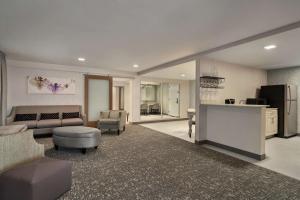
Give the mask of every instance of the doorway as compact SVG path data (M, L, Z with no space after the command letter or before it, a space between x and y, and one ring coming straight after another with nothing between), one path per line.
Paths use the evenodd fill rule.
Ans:
M141 81L141 97L140 102L141 100L140 109L141 121L154 121L169 120L180 119L180 106L179 108L180 100L180 90L179 83L158 82L152 81Z
M113 86L113 110L124 110L124 106L125 102L124 93L125 88L122 86Z
M186 63L181 64L145 74L141 79L141 85L145 84L160 85L160 90L158 86L157 89L159 91L155 92L159 98L154 99L157 104L161 105L161 115L153 115L151 111L152 102L146 102L143 96L143 91L141 91L141 99L140 124L145 127L182 139L191 142L195 142L195 126L192 125L195 120L194 114L191 119L191 111L195 110L196 100L195 96L196 86L196 61L191 61Z
M87 125L91 127L95 127L97 126L97 122L101 111L110 110L112 109L112 77L107 76L89 75L85 75L85 112L87 116Z

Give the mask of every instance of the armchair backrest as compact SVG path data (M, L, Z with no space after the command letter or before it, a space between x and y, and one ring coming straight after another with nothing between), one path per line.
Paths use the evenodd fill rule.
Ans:
M110 114L110 111L101 111L100 114L100 119L108 119Z
M158 103L156 103L152 105L152 109L160 109L160 104Z
M101 111L100 114L100 119L119 119L120 123L119 124L120 128L124 127L126 123L127 112L123 110L111 110L107 111Z
M117 119L125 117L126 119L127 112L123 110L110 110L108 111L101 111L100 114L100 119Z

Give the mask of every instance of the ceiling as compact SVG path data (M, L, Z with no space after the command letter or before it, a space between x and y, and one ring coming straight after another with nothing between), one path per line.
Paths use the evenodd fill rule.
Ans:
M244 66L259 68L264 69L272 69L296 66L300 66L300 28L294 30L283 33L248 43L224 50L209 54L205 57L212 59L229 63L238 64ZM155 71L143 75L147 77L158 78L162 78L184 80L195 80L195 61L189 62ZM271 44L278 46L276 49L269 50L265 50L264 47ZM181 75L184 74L184 77Z
M218 60L242 65L264 69L271 69L289 67L296 66L300 66L300 28L297 29L262 39L258 40L231 48L208 55L208 57ZM269 50L265 50L264 47L272 44L278 47L275 49Z
M190 61L192 62L189 62L178 65L172 67L166 68L148 73L142 76L148 77L155 78L169 79L182 80L195 80L195 70L196 65L195 61Z
M194 0L111 0L107 1L101 0L1 0L0 13L0 49L6 53L9 59L32 61L66 65L78 65L136 72L169 61L265 31L300 20L300 0L294 0ZM84 64L77 61L77 57L84 57L88 60ZM139 64L140 68L133 68L132 64Z

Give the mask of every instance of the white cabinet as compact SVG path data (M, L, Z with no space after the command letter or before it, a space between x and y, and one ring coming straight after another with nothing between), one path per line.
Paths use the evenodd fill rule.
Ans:
M278 132L278 109L276 108L267 108L266 111L266 137L277 134Z

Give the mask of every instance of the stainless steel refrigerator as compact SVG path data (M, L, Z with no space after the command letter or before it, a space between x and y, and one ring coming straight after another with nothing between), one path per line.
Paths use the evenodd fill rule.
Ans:
M280 137L287 138L292 136L297 135L297 86L293 85L269 85L267 86L262 86L261 88L259 97L267 100L267 104L271 106L270 107L274 108L278 108L278 136Z

